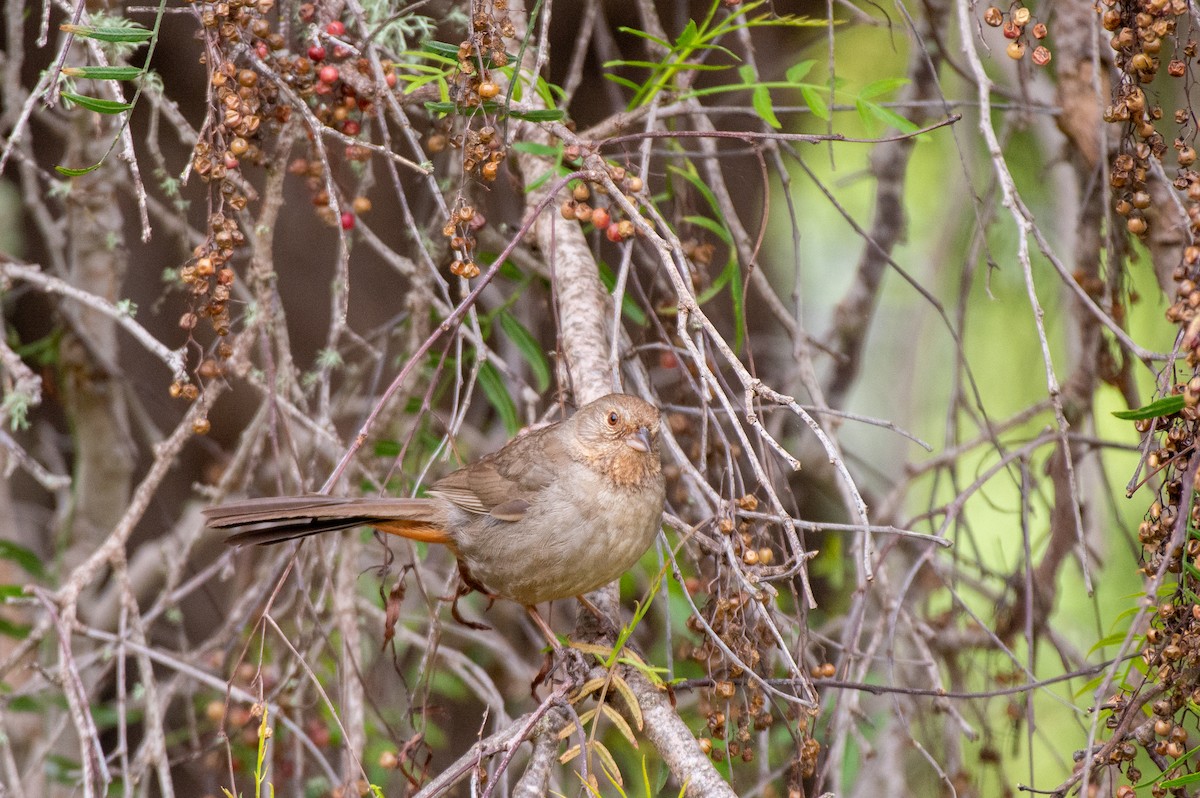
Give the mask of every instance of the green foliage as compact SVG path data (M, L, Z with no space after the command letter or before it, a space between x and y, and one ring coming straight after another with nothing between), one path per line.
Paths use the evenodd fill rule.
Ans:
M89 65L61 69L61 76L69 82L76 79L93 80L138 81L138 86L132 100L128 102L99 98L81 94L69 89L61 91L60 96L69 103L84 109L104 115L126 114L134 108L143 88L141 80L147 75L147 66L150 62L157 39L165 1L161 0L153 30L122 17L93 15L93 25L63 24L61 30L76 37L95 40L106 45L107 57L111 60L123 60L131 56L139 46L149 44L142 68L125 65ZM55 170L69 177L77 177L98 169L106 157L108 152L99 161L88 166L75 168L56 164ZM109 148L109 153L120 138L119 131ZM123 124L129 124L127 115Z
M1123 420L1146 420L1154 418L1169 416L1179 412L1183 409L1185 403L1183 394L1178 394L1160 398L1142 407L1133 410L1113 411L1111 415Z
M514 435L521 427L515 403L510 396L499 371L490 363L484 362L479 365L478 374L479 384L489 402L498 413L509 435Z
M533 88L547 108L541 109L511 110L507 98L502 102L485 101L473 106L463 106L451 99L450 84L459 69L458 46L446 42L428 41L423 43L420 50L404 50L405 62L396 65L398 78L404 85L404 92L408 94L431 83L437 86L440 100L425 102L424 107L435 116L461 115L466 116L485 114L490 118L510 117L533 122L559 121L566 117L566 112L556 107L558 98L562 97L562 90L537 76ZM509 78L511 99L519 101L523 99L522 82L515 80L515 66L496 67L487 56L483 56L483 66ZM513 56L509 56L510 64L517 63Z
M692 18L674 41L670 42L637 29L622 26L621 31L646 40L664 49L666 53L660 61L650 61L618 59L604 63L606 69L625 67L650 70L650 74L641 84L609 73L605 77L633 90L633 96L627 105L631 109L645 105L661 93L679 91L677 80L679 74L693 72L714 72L730 69L730 65L702 63L702 59L715 53L725 55L736 61L740 59L730 50L718 44L723 37L738 30L769 27L805 27L818 26L825 23L791 16L774 16L766 13L752 17L750 13L766 5L764 0L745 4L718 21L717 12L724 4L716 0L711 5L705 18L699 24ZM745 89L745 83L732 88L722 86L723 90ZM762 101L761 96L755 103L756 111ZM699 91L689 96L699 96Z

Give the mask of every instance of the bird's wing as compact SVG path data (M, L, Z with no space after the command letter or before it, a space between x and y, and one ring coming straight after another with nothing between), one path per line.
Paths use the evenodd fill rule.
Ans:
M559 468L570 459L564 440L565 429L559 423L528 433L510 442L499 450L462 469L451 473L434 484L429 492L447 500L468 512L490 515L501 520L519 521L532 502L557 476L555 462Z

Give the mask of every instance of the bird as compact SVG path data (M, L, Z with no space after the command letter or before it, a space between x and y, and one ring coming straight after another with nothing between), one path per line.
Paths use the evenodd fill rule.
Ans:
M342 498L319 494L243 500L204 509L209 527L234 530L225 541L231 545L270 544L366 525L390 535L447 546L457 559L467 586L522 604L553 642L553 636L536 610L536 604L583 595L617 579L649 548L661 527L665 493L659 446L660 411L653 405L632 395L613 393L586 404L569 418L519 435L494 452L436 481L422 498Z

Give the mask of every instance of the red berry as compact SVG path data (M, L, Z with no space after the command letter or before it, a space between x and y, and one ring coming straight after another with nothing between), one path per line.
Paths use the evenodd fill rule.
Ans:
M315 62L319 62L325 59L327 53L325 47L318 45L314 45L309 47L307 52L309 59Z
M327 24L326 31L330 36L342 36L345 32L346 29L344 24L338 20L334 20Z
M346 211L341 214L340 223L342 229L348 231L354 228L355 224L355 216L350 211Z
M594 227L599 230L604 230L609 226L611 219L609 212L604 208L594 208L591 220Z
M615 243L619 242L623 239L617 226L610 224L605 231L607 239Z
M385 81L389 88L394 88L397 83L397 78L395 73L389 73L385 77Z
M326 65L321 68L318 73L318 77L321 82L327 84L333 84L339 79L339 72L337 67L330 65Z
M344 60L353 52L347 47L340 45L335 45L333 52L334 58L338 60Z
M358 135L361 128L360 123L354 120L346 120L343 124L342 131L345 135L353 137Z

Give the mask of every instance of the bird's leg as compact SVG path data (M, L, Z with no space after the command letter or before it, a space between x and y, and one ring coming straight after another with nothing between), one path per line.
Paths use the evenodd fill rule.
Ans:
M542 666L531 684L531 696L538 701L537 688L562 666L566 666L564 670L567 679L577 684L582 682L581 674L586 674L587 666L585 655L577 649L570 646L563 646L548 624L535 607L529 604L526 609L531 619L552 647L546 653Z
M460 624L476 630L490 630L491 627L481 623L468 620L461 615L458 608L458 599L475 591L481 592L489 598L488 610L496 598L495 594L491 593L472 577L460 559L458 562L460 581L452 600L451 613L453 618Z
M535 605L526 605L526 609L531 619L549 643L552 648L555 652L561 651L563 647L555 634L548 624L542 617L537 609Z

